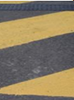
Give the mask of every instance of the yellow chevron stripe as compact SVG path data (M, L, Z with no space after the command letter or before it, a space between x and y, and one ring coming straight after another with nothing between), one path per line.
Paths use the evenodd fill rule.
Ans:
M63 12L57 13L49 14L41 16L34 17L30 18L17 20L8 22L0 23L0 49L12 46L19 45L21 44L30 42L46 38L58 35L66 34L67 33L74 32L74 12L72 11L65 11L67 12Z
M44 77L39 78L28 81L15 84L5 87L1 89L0 88L0 93L3 94L18 95L39 95L43 96L41 95L46 96L61 96L70 97L74 97L74 68L72 69L71 69L64 71L54 74L49 75Z
M0 4L17 4L30 2L32 1L0 1Z

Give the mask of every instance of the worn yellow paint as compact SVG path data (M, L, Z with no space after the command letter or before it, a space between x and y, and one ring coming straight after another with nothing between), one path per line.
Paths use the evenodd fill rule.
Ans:
M62 96L69 97L74 97L74 68L72 69L71 69L64 71L54 74L49 75L44 77L38 78L31 80L19 83L5 87L0 89L0 93L2 94L17 95L36 95L51 96L60 96L58 97Z
M67 12L62 12L50 14L45 15L41 16L32 17L32 18L23 19L12 21L1 23L0 24L0 49L8 47L22 44L30 42L35 41L42 39L48 38L53 36L60 35L72 32L74 32L74 12L72 11L65 11Z
M0 1L0 4L17 4L30 2L32 1Z

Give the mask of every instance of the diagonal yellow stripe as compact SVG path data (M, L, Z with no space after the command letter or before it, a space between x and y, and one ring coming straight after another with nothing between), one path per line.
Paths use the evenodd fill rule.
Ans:
M19 84L14 84L10 86L5 87L1 89L0 88L0 93L3 94L7 94L14 95L12 94L17 95L36 95L51 96L61 96L70 97L74 97L74 68L72 69L71 69L64 71L54 74L49 75L44 77L39 78L24 82L18 83Z
M68 12L63 12L52 14L45 15L31 18L17 20L8 22L0 23L0 49L12 46L19 45L21 44L30 42L46 38L58 35L66 34L67 33L74 32L74 12L70 11L66 11Z
M0 4L17 4L30 2L32 1L0 1Z

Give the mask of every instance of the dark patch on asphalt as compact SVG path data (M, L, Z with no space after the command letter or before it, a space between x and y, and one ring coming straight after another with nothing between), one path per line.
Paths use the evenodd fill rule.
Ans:
M31 2L19 4L0 4L0 10L3 11L16 11L14 10L19 11L66 11L71 10L69 11L73 10L74 12L74 2L70 1L64 1L66 2L60 1L62 2L54 1L33 1L35 2Z
M41 96L17 96L5 95L0 95L0 100L74 100L74 98L66 97L53 97Z
M29 80L35 78L50 74L56 73L60 71L66 70L70 68L74 68L74 33L70 33L72 34L68 34L54 37L33 42L17 46L12 47L5 49L0 50L0 87L1 87L16 83L23 81Z
M25 18L27 18L37 16L48 14L55 13L58 11L0 11L0 24L2 22L14 20Z

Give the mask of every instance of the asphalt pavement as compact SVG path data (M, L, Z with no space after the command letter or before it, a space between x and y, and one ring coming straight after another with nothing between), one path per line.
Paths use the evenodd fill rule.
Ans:
M74 20L73 15L74 17L74 2L59 2L55 1L57 2L33 2L17 4L0 4L0 35L1 39L0 48L0 90L7 87L8 89L10 85L11 86L15 84L18 85L18 83L31 81L32 80L48 76L49 74L50 76L58 73L62 73L67 70L74 69L74 30L73 26ZM53 95L55 96L49 95L51 96L45 95L47 96L41 95L42 96L34 95L25 95L9 94L10 91L11 94L11 90L6 94L4 94L0 92L0 100L26 100L74 100L74 96L57 96ZM71 86L73 84L68 80L68 75L66 79L67 80L70 82L68 83L64 83L63 81L63 84ZM48 82L46 85L49 83L52 83L52 80L48 80ZM15 90L17 90L17 88L13 88L13 92ZM73 87L71 92L73 92L74 91L74 87ZM22 36L24 37L22 38L23 37L19 34L26 34ZM4 42L2 41L6 41L8 43L7 44ZM16 39L16 42L14 42L14 39ZM20 86L20 91L22 91L21 88ZM47 32L49 34L46 36ZM16 38L11 38L12 36ZM55 75L54 78L55 82L56 81L55 79ZM62 93L62 90L60 90L61 92L59 93ZM28 21L25 20L29 20L29 24ZM59 20L59 24L57 24L58 22ZM22 43L19 41L23 41ZM5 45L10 44L7 46ZM11 22L12 24L12 25L10 24ZM27 41L27 42L23 42L25 41ZM74 80L71 81L74 82ZM25 88L24 85L23 88ZM63 93L65 91L64 89ZM36 31L37 33L34 32ZM37 35L34 34L39 34ZM55 34L53 35L50 34ZM7 40L8 37L8 42ZM9 40L10 37L10 42ZM29 39L31 38L32 40ZM61 82L60 85L61 87ZM57 93L57 88L56 91ZM60 19L59 17L60 15ZM57 18L57 22L56 20ZM64 20L65 18L65 22ZM35 25L36 23L36 27ZM42 33L43 31L43 35ZM41 37L40 35L41 33ZM36 38L37 36L37 40Z

